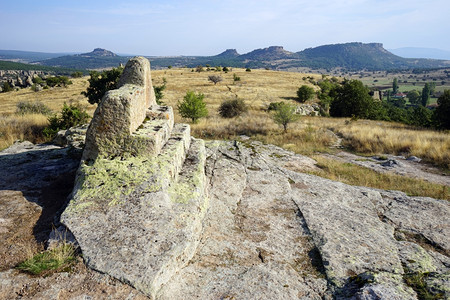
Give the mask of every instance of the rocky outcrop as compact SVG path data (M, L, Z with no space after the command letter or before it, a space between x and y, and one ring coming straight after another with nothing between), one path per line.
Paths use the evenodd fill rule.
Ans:
M77 176L72 198L61 218L62 222L72 231L83 252L83 256L88 266L130 284L148 296L154 297L164 284L190 261L196 250L202 231L202 221L208 207L206 192L205 163L206 158L204 142L190 137L190 127L185 124L174 124L172 108L156 106L150 75L150 64L145 58L139 57L129 61L119 82L120 89L107 92L95 113L87 132L82 160Z

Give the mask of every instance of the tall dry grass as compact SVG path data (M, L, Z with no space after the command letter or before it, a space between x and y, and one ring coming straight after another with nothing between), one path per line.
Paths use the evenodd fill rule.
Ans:
M88 83L87 81L88 77L71 79L74 83L65 87L57 87L35 92L28 88L13 91L5 93L0 93L0 150L8 147L17 140L27 140L37 144L48 140L42 133L43 128L48 125L47 116L40 114L31 114L19 115L15 114L18 103L40 103L50 108L54 113L60 112L64 102L69 103L80 103L86 107L88 112L92 115L96 106L89 104L86 97L80 94L87 89Z
M41 143L47 141L46 137L42 133L42 131L48 124L47 116L40 114L28 114L26 115L0 115L0 150L8 147L12 144L17 140L26 140L30 141L34 143Z
M412 128L404 125L384 122L379 122L361 120L353 122L350 122L346 125L337 126L333 129L344 138L344 145L360 153L377 154L383 154L387 153L408 156L412 155L417 156L427 161L450 169L450 134L447 132L441 132L437 131Z

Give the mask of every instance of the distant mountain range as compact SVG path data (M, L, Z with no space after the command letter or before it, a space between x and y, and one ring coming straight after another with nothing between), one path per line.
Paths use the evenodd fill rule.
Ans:
M407 58L398 56L383 48L382 43L362 43L355 42L350 43L326 45L307 49L297 52L289 52L279 45L261 49L257 49L245 54L240 54L234 49L229 49L215 56L187 56L165 57L149 57L153 68L162 68L170 66L179 67L187 66L191 68L201 65L260 68L268 68L281 70L304 67L315 69L327 69L340 68L348 70L381 70L427 68L437 68L450 67L450 60L419 58ZM117 55L105 49L98 48L88 53L48 57L34 62L42 65L78 69L98 69L114 67L120 64L125 64L130 57ZM44 54L38 55L34 52L30 52L30 57L44 56ZM0 50L0 59L1 61L2 50ZM20 52L22 58L26 55ZM14 56L9 52L9 57Z

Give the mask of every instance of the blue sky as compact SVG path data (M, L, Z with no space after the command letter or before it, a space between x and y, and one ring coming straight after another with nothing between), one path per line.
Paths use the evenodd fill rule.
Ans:
M334 1L312 0L250 0L246 1L228 0L173 0L163 1L109 0L91 1L79 0L7 1L1 0L0 21L2 32L0 49L48 52L88 52L97 47L104 48L117 53L148 55L215 55L229 48L235 48L241 54L260 48L276 45L295 52L308 48L326 44L350 42L381 42L387 50L403 47L423 47L450 50L450 1L446 0L338 0Z

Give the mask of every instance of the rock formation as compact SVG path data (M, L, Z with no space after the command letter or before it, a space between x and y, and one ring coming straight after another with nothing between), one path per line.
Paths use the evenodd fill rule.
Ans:
M81 247L88 266L129 283L149 296L154 296L171 277L190 261L196 250L202 230L202 220L208 207L208 200L206 196L205 163L205 142L190 137L190 126L183 124L174 125L172 108L156 106L150 74L150 64L144 57L138 57L129 61L119 82L120 88L107 93L99 104L86 134L86 144L71 201L60 219L72 231Z
M86 145L70 201L60 220L71 230L80 245L86 264L91 268L110 275L134 287L152 299L356 299L417 299L417 287L405 280L413 276L419 277L428 294L450 297L449 276L450 207L447 201L421 197L408 197L405 193L352 186L303 173L316 168L314 160L274 146L250 141L203 141L190 137L190 127L185 124L174 124L172 108L153 104L149 64L144 58L134 58L127 66L119 89L108 93L101 102L87 131ZM0 273L0 277L14 285L9 273ZM68 141L76 141L66 134L60 133ZM90 297L87 290L83 298Z

